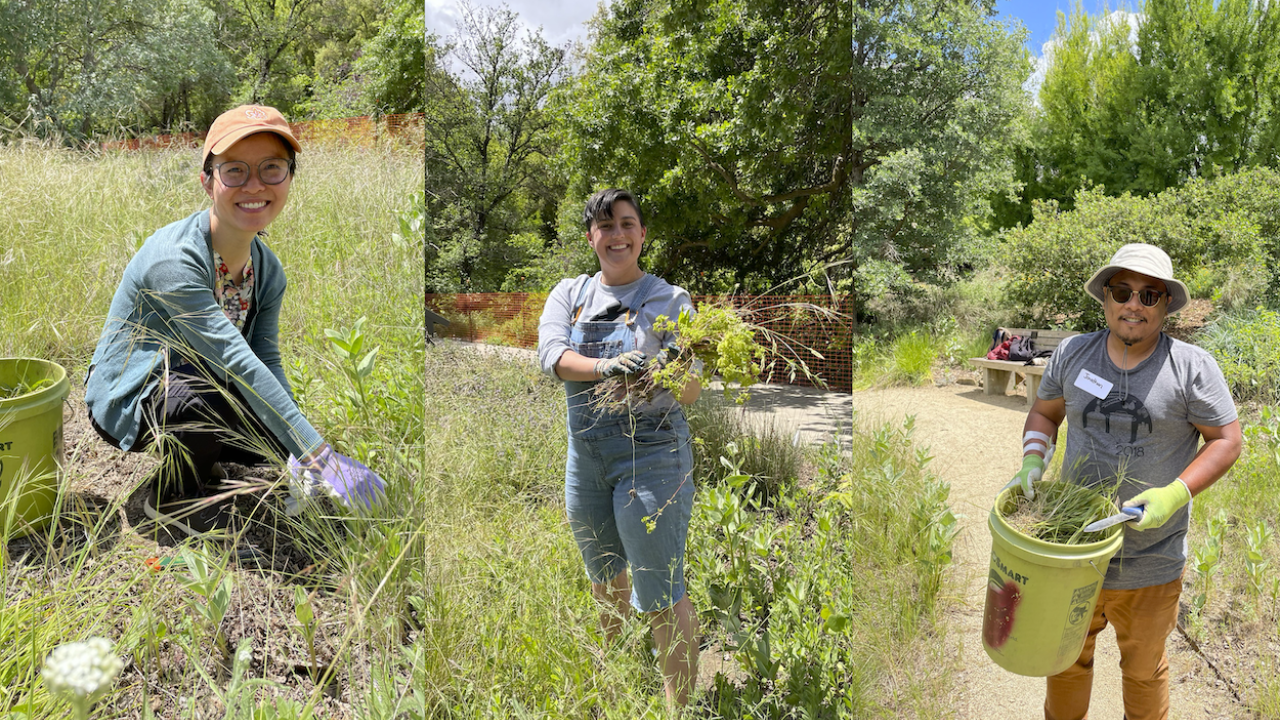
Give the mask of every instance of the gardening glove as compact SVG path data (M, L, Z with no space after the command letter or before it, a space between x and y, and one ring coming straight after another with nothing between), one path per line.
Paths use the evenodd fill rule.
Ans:
M304 506L319 496L329 496L348 509L371 509L375 501L381 499L385 490L385 483L371 470L359 462L335 452L326 445L317 457L309 463L303 463L291 455L289 459L290 495L285 501L286 515L298 515Z
M601 380L615 376L634 373L643 369L646 358L644 351L634 350L622 354L617 357L597 360L595 364L595 371Z
M653 362L656 369L661 369L670 362L678 358L681 352L679 348L674 346L662 348L655 356Z
M1003 489L1009 489L1021 485L1024 496L1029 500L1034 499L1035 495L1032 484L1038 481L1042 476L1045 464L1045 460L1034 453L1030 453L1024 456L1021 469Z
M1162 527L1179 508L1187 504L1191 498L1190 490L1182 480L1179 478L1164 487L1148 489L1122 504L1122 508L1144 506L1144 514L1140 520L1131 524L1134 529L1139 531Z

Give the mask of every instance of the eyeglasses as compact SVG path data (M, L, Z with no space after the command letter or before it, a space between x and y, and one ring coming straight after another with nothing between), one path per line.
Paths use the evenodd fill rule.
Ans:
M293 166L293 161L280 158L269 158L258 164L257 175L261 182L267 185L276 185L281 183L288 177ZM239 187L245 185L250 177L250 165L242 161L229 161L216 165L214 168L223 185L230 187Z
M1122 305L1128 302L1135 292L1134 290L1123 286L1114 286L1106 285L1105 287L1109 292L1113 300L1117 303ZM1139 300L1143 306L1152 307L1156 305L1165 292L1151 289L1144 289L1137 292Z

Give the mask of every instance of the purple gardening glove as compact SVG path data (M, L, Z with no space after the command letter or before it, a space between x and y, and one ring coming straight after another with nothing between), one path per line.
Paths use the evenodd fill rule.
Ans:
M348 509L357 510L371 509L376 501L381 499L385 490L385 484L381 478L360 462L335 452L327 444L311 463L303 463L291 455L289 459L290 485L290 496L285 502L287 515L298 515L304 505L320 495L329 496Z

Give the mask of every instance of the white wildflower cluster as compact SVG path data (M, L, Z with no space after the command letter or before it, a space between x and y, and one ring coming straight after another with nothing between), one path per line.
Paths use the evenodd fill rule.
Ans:
M96 637L82 642L66 643L55 648L45 661L42 671L44 681L50 693L72 702L92 703L108 691L123 668L123 662L113 651L112 643L107 639Z

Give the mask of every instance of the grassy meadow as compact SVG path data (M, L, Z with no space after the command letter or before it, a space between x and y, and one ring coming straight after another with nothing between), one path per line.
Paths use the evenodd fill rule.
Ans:
M94 154L18 142L0 147L0 287L0 357L35 356L66 366L73 390L66 408L66 457L56 519L50 529L21 539L4 531L0 576L5 598L0 625L0 708L12 718L65 717L67 705L49 696L38 672L48 652L61 643L97 636L111 639L126 668L92 717L351 717L379 687L398 701L404 685L377 681L373 659L397 657L403 640L407 579L430 569L404 562L422 516L285 518L279 511L280 473L257 479L236 504L243 517L236 535L203 543L160 543L129 493L143 481L150 458L123 459L88 429L80 387L117 282L130 257L151 232L210 204L198 181L199 153L196 149ZM418 493L423 466L422 241L401 227L421 215L422 152L408 148L308 147L301 153L289 203L270 229L268 243L280 258L289 277L280 335L284 365L304 413L335 448L366 463L387 480L392 508ZM330 328L349 344L360 334L364 353L379 348L371 372L360 372L324 333ZM259 556L235 559L233 550L253 544ZM151 555L170 565L157 572L143 564Z
M856 429L852 451L833 446L797 452L779 432L746 433L736 412L708 392L689 412L699 485L687 556L687 583L704 635L700 677L689 718L940 717L946 705L947 645L936 626L940 585L949 556L953 520L946 510L947 489L927 471L928 459L912 448L909 428ZM606 648L596 626L597 612L563 510L563 467L566 449L563 390L529 363L512 363L446 343L428 349L426 419L428 458L420 513L431 518L421 563L434 575L431 618L412 650L431 717L664 718L659 673L650 655L647 623L630 622L619 645Z
M666 716L646 625L633 621L616 647L604 647L595 625L597 614L563 510L564 402L561 388L533 368L444 344L422 354L420 244L399 238L421 191L421 161L408 152L328 149L303 152L289 203L268 238L291 278L281 335L285 365L304 412L338 448L375 468L388 482L388 503L371 516L309 514L293 520L280 513L280 474L255 480L235 504L244 519L230 537L176 543L160 540L129 494L144 478L152 458L122 458L87 429L78 389L118 278L133 251L152 230L206 205L190 151L87 155L26 143L0 148L0 192L13 199L0 213L0 234L21 240L0 252L0 281L8 288L0 305L0 355L45 357L67 366L75 388L67 407L67 455L55 522L47 532L3 537L0 572L5 598L0 631L0 706L13 718L65 717L67 706L49 693L39 667L56 645L100 635L111 640L125 668L95 709L94 718L637 718ZM746 433L738 416L708 393L691 411L700 490L690 541L687 581L703 625L702 679L691 716L708 718L937 717L945 706L950 664L936 625L954 521L946 509L947 493L910 442L910 428L857 429L853 448L798 449L777 429ZM358 329L366 351L379 347L373 372L365 377L334 348ZM166 564L156 572L143 563L151 556ZM250 545L258 557L236 556Z

